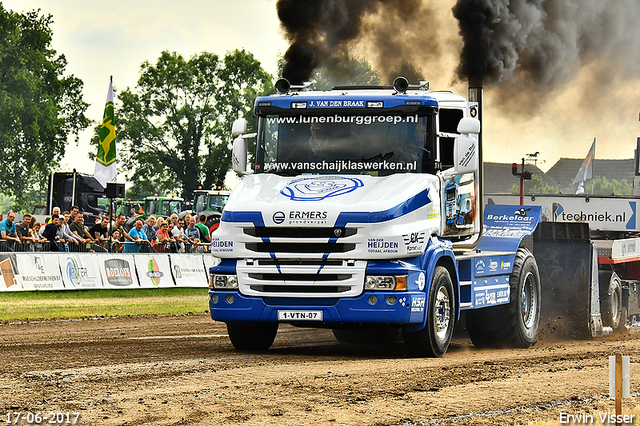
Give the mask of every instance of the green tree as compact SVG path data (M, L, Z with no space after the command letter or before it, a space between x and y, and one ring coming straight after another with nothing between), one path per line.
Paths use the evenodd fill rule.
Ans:
M556 194L560 192L557 187L549 185L541 179L543 178L536 174L532 174L531 180L524 180L524 194ZM515 194L520 194L520 186L519 182L513 185L510 189L510 193Z
M40 201L31 198L34 189L41 192L46 189L48 173L58 165L66 150L69 136L74 135L77 144L79 131L89 126L90 120L84 115L88 105L82 99L83 82L73 76L63 76L67 62L64 55L59 55L51 48L52 34L50 27L53 21L52 15L41 15L39 10L21 14L5 9L0 2L0 149L3 155L0 171L0 191L15 196L17 209L25 209Z
M587 182L586 186L589 193L599 195L628 195L633 193L633 188L631 184L627 183L626 179L619 181L613 178L610 182L605 176L596 176L591 182Z
M9 196L3 193L0 193L0 214L4 214L5 215L10 211L11 211L15 203L15 197L13 196Z
M131 172L127 177L139 191L139 195L146 195L142 191L161 194L176 193L188 198L199 185L208 188L223 184L226 174L230 169L231 125L236 118L245 117L254 130L253 103L257 95L274 89L272 78L251 54L241 49L226 53L222 59L216 54L205 52L193 56L187 60L175 52L163 51L155 64L144 62L141 67L140 76L135 90L127 88L118 95L122 107L116 106L116 124L120 167ZM97 144L97 135L92 141Z

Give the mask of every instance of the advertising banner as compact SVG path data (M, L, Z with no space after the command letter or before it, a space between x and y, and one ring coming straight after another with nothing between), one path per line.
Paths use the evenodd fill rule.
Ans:
M17 277L17 281L21 283L24 290L60 290L65 288L63 283L57 256L52 256L47 253L29 253L16 256L18 273Z
M170 256L171 264L171 269L176 286L181 287L208 287L208 279L206 274L202 255L195 255L183 256L171 254Z
M175 287L171 272L171 268L168 255L154 255L138 254L133 256L141 287L144 288L160 288Z
M17 282L16 274L17 275L15 255L10 254L6 253L2 253L0 256L0 291L17 291L22 290L22 286Z
M121 255L119 254L99 255L100 271L104 287L114 289L140 288L137 276L135 272L135 268L133 256Z
M103 288L102 278L100 272L100 265L99 258L92 254L84 253L66 253L57 255L65 288L70 290L77 289L90 289Z
M486 205L484 209L484 227L481 241L477 248L483 251L516 251L522 239L527 236L533 234L538 224L541 220L541 208L538 206L514 206Z

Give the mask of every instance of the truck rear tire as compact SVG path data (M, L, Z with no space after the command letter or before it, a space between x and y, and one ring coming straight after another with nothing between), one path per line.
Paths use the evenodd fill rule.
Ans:
M351 329L333 329L333 334L340 343L347 344L374 345L382 345L392 343L396 338L399 331L399 327L383 326L378 327L363 328Z
M440 357L445 354L449 346L453 333L455 322L456 306L455 295L451 278L447 269L442 266L436 266L429 293L426 325L423 329L413 332L408 332L403 327L403 337L407 354L412 357Z
M273 342L277 333L279 323L275 322L228 322L227 327L230 340L234 347L239 350L257 351L269 349Z
M469 311L466 314L468 333L474 345L478 347L511 347L526 348L532 345L536 337L539 324L541 298L540 276L535 258L528 249L521 247L517 251L510 280L510 300L509 304Z
M615 272L611 271L600 271L599 274L600 292L599 290L601 313L603 324L617 330L621 328L625 325L626 319L623 319L622 300L622 289L621 280Z

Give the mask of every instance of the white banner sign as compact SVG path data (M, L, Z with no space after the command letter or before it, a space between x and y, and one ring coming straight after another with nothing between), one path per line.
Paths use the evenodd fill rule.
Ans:
M62 275L63 282L66 289L90 289L103 288L102 278L100 272L100 265L97 256L90 254L66 253L57 255Z
M17 281L21 283L24 290L60 290L64 288L57 256L52 256L47 253L38 253L30 254L16 255L18 272Z
M208 278L206 273L202 255L195 255L183 256L170 254L172 273L177 287L208 287Z
M160 288L175 287L175 284L172 278L171 269L168 255L147 255L139 254L134 256L136 268L138 273L138 277L140 281L140 286L144 288Z

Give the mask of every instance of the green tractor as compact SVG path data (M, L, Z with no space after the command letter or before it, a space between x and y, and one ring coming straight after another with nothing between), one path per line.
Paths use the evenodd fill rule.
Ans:
M196 215L198 221L201 214L207 215L206 227L210 228L215 224L219 223L222 211L231 193L232 192L220 189L204 190L200 188L194 191L194 199L191 212L190 210L189 212ZM184 211L181 216L182 218L188 213Z

